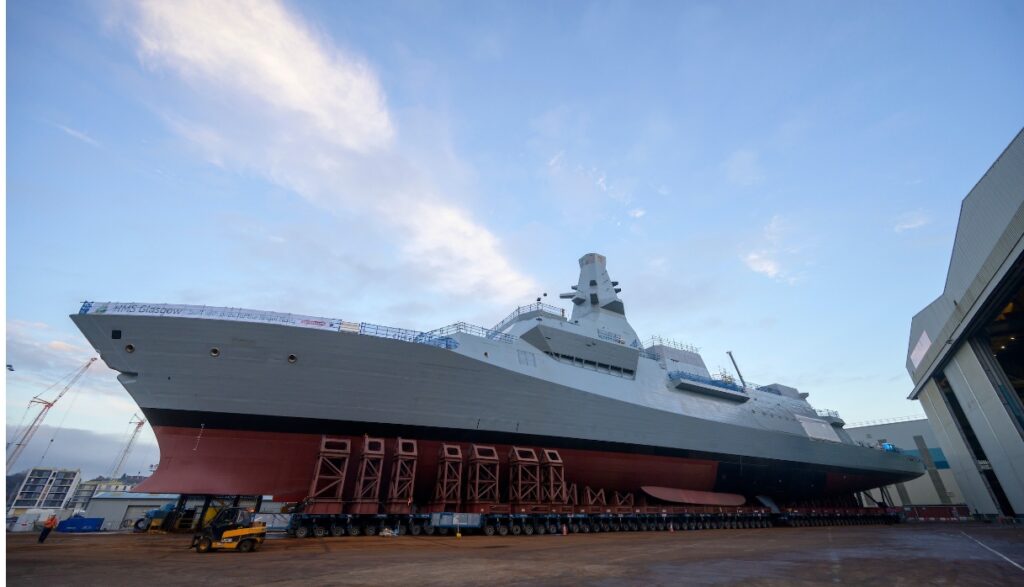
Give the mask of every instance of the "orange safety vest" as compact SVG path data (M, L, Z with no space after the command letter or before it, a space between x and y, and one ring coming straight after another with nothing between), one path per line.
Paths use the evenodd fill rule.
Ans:
M54 528L58 525L58 521L56 517L51 517L47 519L47 520L44 524L45 529L46 528L52 529Z

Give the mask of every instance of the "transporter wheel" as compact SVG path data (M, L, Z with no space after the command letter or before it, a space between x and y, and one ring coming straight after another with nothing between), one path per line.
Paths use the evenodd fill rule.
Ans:
M367 536L373 536L377 535L378 531L378 527L374 524L368 524L364 526L364 534Z
M609 527L612 532L618 532L620 529L620 523L617 521L613 521L609 523Z
M502 524L498 526L497 531L498 535L503 536L507 536L509 532L509 528L506 524Z
M361 527L356 524L350 524L347 528L347 534L353 537L361 535Z
M553 523L547 525L547 533L550 534L555 535L560 534L560 529L558 525Z
M328 534L328 530L322 526L315 526L313 529L313 535L318 538L322 538Z
M310 532L310 527L303 525L301 525L295 528L295 538L305 538L309 536Z
M517 536L521 535L523 531L523 527L519 524L513 524L510 529L511 533L513 536Z
M492 525L488 524L484 526L483 532L485 536L494 536L496 532L496 528Z
M574 522L569 525L569 532L573 534L575 534L580 533L581 529L580 525Z
M580 524L580 532L586 534L591 532L591 526L589 522L585 521L584 522Z
M525 535L530 536L534 535L536 532L536 526L532 523L528 523L523 526L523 531Z
M448 534L450 529L447 527L441 527L436 529L438 535L443 536L449 535Z
M609 522L605 521L602 521L600 527L601 525L601 531L604 532L609 532L610 530L610 526Z
M209 537L203 536L196 542L195 549L196 553L206 553L212 551L212 541Z
M331 536L336 537L340 537L344 535L346 531L345 527L341 525L336 524L332 524L330 528L330 532Z
M628 524L630 532L636 532L638 529L638 525L636 520L630 520Z
M431 536L435 534L435 527L429 522L424 522L422 525L422 533L427 536Z
M248 539L243 540L238 544L237 549L240 552L246 553L251 552L255 549L256 544L254 540Z
M412 523L409 527L409 533L413 536L419 536L422 532L422 526L418 523Z
M541 522L537 524L536 529L536 533L539 535L543 535L547 533L547 525L542 522Z
M666 526L664 522L658 522L656 527L658 531L664 531L666 530Z

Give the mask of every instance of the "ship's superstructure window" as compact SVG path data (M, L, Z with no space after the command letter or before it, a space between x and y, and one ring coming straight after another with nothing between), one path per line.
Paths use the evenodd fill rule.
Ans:
M122 331L120 330L116 330L116 329L111 331L111 338L115 340L118 340L122 338Z
M552 352L545 352L546 355L560 362L571 364L575 366L613 375L623 377L634 378L636 374L634 370L571 356Z

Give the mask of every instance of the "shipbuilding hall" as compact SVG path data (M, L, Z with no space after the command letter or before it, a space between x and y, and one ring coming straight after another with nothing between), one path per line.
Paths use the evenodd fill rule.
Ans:
M972 513L991 516L1024 517L1024 253L1024 131L1019 133L963 200L945 286L941 295L912 319L906 367L915 384L909 399L919 399L954 473L958 485Z

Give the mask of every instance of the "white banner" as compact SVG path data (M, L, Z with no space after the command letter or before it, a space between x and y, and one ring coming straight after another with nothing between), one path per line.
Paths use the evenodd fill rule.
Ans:
M80 310L79 314L101 314L150 316L207 319L265 323L324 330L339 331L343 320L292 314L234 308L182 305L104 302L85 302Z

